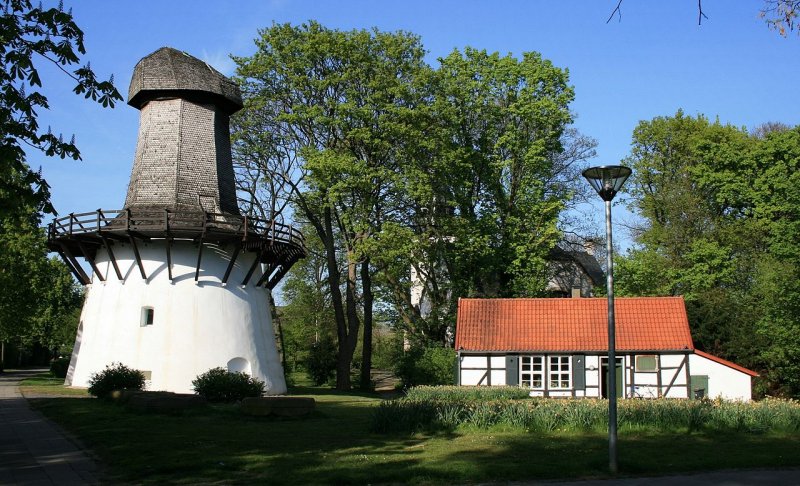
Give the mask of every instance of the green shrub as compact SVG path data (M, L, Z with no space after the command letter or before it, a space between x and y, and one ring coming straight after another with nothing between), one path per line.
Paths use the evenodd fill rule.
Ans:
M337 359L337 350L332 338L324 336L321 340L312 345L308 353L305 364L306 369L313 383L318 386L328 383L333 377L336 371Z
M99 373L94 373L90 376L88 392L92 395L101 398L108 398L114 390L143 390L145 382L145 376L141 371L130 368L121 363L112 363Z
M373 342L372 365L373 369L384 370L393 370L403 355L403 340L401 332L390 332L386 333L376 333Z
M262 396L265 389L265 382L241 372L228 372L225 368L217 367L199 375L192 383L196 393L211 402L222 402L227 403L240 401L245 398Z
M401 379L404 388L421 385L452 385L455 380L456 352L452 348L436 347L417 347L409 350L401 357L394 373Z
M50 372L57 378L66 378L69 366L70 361L70 357L60 357L52 360L50 364Z

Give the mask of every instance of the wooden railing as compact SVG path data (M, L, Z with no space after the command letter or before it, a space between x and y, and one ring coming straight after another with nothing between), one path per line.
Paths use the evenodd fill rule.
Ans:
M94 212L80 213L72 213L67 216L54 219L48 228L50 240L73 236L105 233L131 232L150 237L193 237L199 235L240 235L245 239L250 235L276 242L305 248L303 234L291 226L271 221L245 216L195 211L147 210L136 209L110 210L98 210Z

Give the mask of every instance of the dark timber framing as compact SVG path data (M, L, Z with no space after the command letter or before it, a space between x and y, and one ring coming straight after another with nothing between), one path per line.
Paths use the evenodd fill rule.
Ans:
M233 268L239 253L241 251L242 245L240 244L235 246L234 250L230 258L230 260L225 273L222 280L222 284L227 284L227 281Z
M142 279L148 279L140 252L139 243L163 240L165 243L169 278L173 281L171 247L178 242L194 242L199 244L195 276L197 282L202 265L203 246L207 244L227 245L235 243L222 283L227 283L235 263L242 252L255 253L255 257L241 286L247 285L259 264L265 264L269 270L259 278L257 284L272 289L288 271L295 262L306 255L304 239L301 233L292 227L275 222L237 215L194 211L150 210L128 208L121 210L99 210L54 219L48 228L48 248L59 253L77 279L84 285L90 284L91 280L76 259L75 255L83 256L102 282L110 276L102 275L97 264L97 251L102 248L106 251L117 278L124 281L113 248L114 244L130 244Z
M544 380L542 388L530 388L531 392L546 397L558 396L562 398L566 392L573 397L592 396L587 394L579 395L578 390L596 390L601 388L603 367L608 358L595 352L579 351L556 352L546 351L509 351L504 353L495 351L479 352L464 352L459 349L457 365L457 383L462 385L462 373L466 371L477 371L482 372L476 386L492 386L491 371L506 371L506 382L513 386L521 386L521 358L528 356L538 356L543 358ZM665 398L673 389L686 389L686 398L692 398L690 360L691 350L673 350L661 351L647 350L643 351L626 351L617 355L617 361L622 363L622 383L623 396L629 398ZM549 373L549 360L550 356L591 356L597 358L598 365L595 370L586 363L581 371L575 367L575 361L571 361L571 387L567 389L551 389L547 377ZM655 371L636 371L636 357L644 354L656 356L657 364ZM576 387L575 371L585 373L594 372L597 380L597 384L583 384L581 388ZM509 356L516 358L516 364L514 372L517 376L516 383L508 377ZM650 388L656 387L655 396L638 396L636 388L642 386ZM487 363L463 366L464 358L485 358ZM665 356L673 356L679 359L675 366L663 366ZM505 357L504 367L491 366L492 357ZM655 383L645 379L640 375L649 375L654 376ZM680 383L682 376L686 383ZM637 383L637 376L641 379Z

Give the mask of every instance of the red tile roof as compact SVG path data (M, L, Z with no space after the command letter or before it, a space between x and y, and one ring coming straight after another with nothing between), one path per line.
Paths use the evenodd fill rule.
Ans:
M756 372L748 369L731 362L710 354L703 352L699 350L695 350L695 354L729 367L733 369L737 370L754 377L760 375Z
M459 299L455 348L470 351L608 351L607 298L522 298L518 299ZM615 299L616 350L637 351L694 350L683 297L635 297Z

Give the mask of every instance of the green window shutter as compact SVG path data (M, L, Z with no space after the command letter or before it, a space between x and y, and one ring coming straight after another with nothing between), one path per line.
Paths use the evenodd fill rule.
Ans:
M708 397L708 385L709 377L706 375L692 375L690 378L690 389L689 398L691 399Z
M576 390L585 390L585 355L572 355L572 362L573 388Z
M519 386L519 356L515 355L507 355L506 358L506 384L510 386Z

